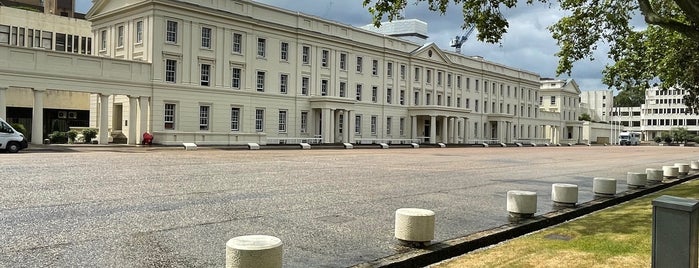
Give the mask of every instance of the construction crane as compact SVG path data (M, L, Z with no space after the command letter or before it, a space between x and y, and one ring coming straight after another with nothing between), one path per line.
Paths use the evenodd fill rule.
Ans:
M475 24L471 24L464 28L465 29L466 29L463 35L459 36L457 36L452 40L450 42L450 46L455 48L455 52L457 53L461 53L461 48L464 43L468 40L468 37L472 34L475 29Z

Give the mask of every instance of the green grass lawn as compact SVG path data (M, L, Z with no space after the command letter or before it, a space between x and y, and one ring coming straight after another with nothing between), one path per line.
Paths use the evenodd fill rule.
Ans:
M652 200L664 195L669 195L695 199L699 199L699 180L695 180L610 208L531 234L504 242L495 246L470 253L433 266L441 268L452 267L650 267L651 257Z

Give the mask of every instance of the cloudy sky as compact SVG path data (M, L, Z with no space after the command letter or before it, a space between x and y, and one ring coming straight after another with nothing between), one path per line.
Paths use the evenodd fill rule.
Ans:
M504 10L510 26L501 44L489 44L476 41L475 32L462 48L462 53L466 55L477 55L491 61L535 72L542 77L555 77L555 71L558 60L553 54L559 50L547 27L558 21L562 16L561 10L541 4L531 6L522 5L512 10ZM371 23L371 17L367 10L362 5L362 0L256 0L260 2L329 19L339 22L356 26L362 26ZM405 12L406 18L413 18L422 20L428 23L429 41L433 42L443 49L452 50L448 42L457 35L463 35L461 6L454 6L444 15L429 12L425 3L418 5L409 4ZM576 80L582 90L593 90L608 89L601 82L601 72L608 61L606 51L598 50L595 57L595 61L584 60L577 63L574 68L571 77ZM90 9L91 0L76 0L78 11L83 13Z

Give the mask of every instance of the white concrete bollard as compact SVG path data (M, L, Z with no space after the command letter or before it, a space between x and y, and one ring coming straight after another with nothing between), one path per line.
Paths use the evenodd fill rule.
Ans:
M446 144L444 143L437 143L438 147L443 148L447 147L446 146Z
M516 146L519 147L523 147L523 144L518 142L519 143L515 143Z
M537 192L515 190L507 191L507 210L512 218L527 218L532 217L536 213L537 205Z
M420 247L434 239L435 225L435 213L430 210L415 208L401 208L396 210L395 215L395 238L404 243L411 245L416 242Z
M679 175L679 167L673 166L663 166L663 174L664 178L669 179L673 179L678 177Z
M197 150L197 145L194 143L182 143L183 146L186 151L193 150Z
M693 170L699 170L699 161L691 161L690 164L690 168Z
M343 143L344 148L347 149L353 149L353 144L349 143Z
M506 147L508 146L504 143L500 143L500 146L502 147Z
M661 169L647 168L646 171L647 178L647 182L650 184L655 184L660 183L663 179L663 170Z
M307 143L301 143L299 144L301 148L301 149L306 150L307 150L311 149L311 145Z
M647 183L647 173L628 172L627 175L627 184L629 188L637 188L635 189L641 188L645 188L645 187Z
M415 143L411 143L411 147L414 148L419 148L420 147L419 144Z
M675 163L675 166L678 167L678 174L681 175L686 175L688 174L690 170L690 166L689 164L681 163Z
M555 205L563 206L574 207L578 201L578 186L573 184L556 183L552 185L552 200Z
M282 268L282 257L283 253L282 246L282 242L278 237L263 235L248 235L246 236L241 236L230 239L226 244L226 268Z
M258 150L260 149L260 145L256 143L249 143L247 144L250 151L251 150Z
M595 195L608 196L612 196L616 195L616 189L617 183L616 179L612 178L609 178L597 177L593 179L593 192Z
M389 147L390 146L386 143L379 143L380 148L383 149L388 149Z
M488 147L490 146L486 143L485 143L480 144L484 147Z

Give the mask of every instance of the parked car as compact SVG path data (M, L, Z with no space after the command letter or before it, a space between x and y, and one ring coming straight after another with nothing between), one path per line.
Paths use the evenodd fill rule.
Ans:
M26 139L23 134L16 130L9 124L0 117L0 150L6 151L12 153L16 153L19 151L28 147L28 143Z

